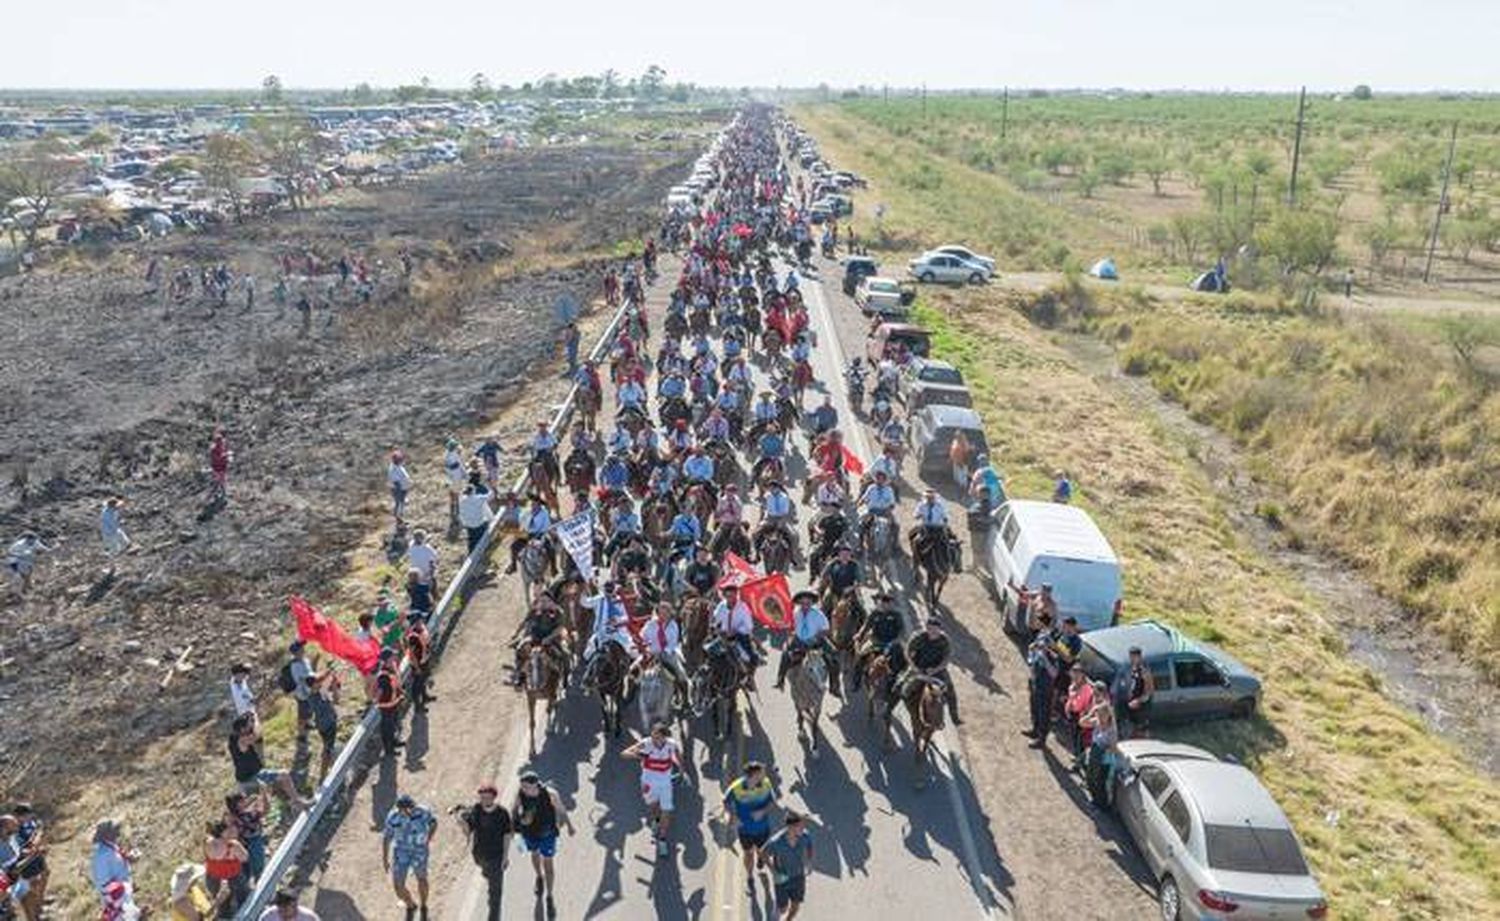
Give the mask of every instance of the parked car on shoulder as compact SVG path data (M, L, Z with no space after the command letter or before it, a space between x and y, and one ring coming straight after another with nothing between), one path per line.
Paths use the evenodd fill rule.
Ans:
M852 200L848 196L837 194L826 194L819 199L811 206L815 209L822 205L836 218L852 215L854 210Z
M1005 631L1022 637L1030 634L1029 613L1023 601L1026 593L1050 584L1060 617L1075 616L1082 631L1094 630L1116 624L1122 609L1122 580L1120 563L1110 544L1088 513L1076 506L1035 500L1006 499L992 512L995 525L985 535L987 557Z
M954 256L962 260L980 265L993 275L995 268L995 262L993 258L978 254L963 245L950 244L937 247L928 252L933 253Z
M1205 921L1230 918L1240 921L1281 921L1285 919L1325 919L1329 913L1325 897L1308 867L1300 844L1284 812L1249 769L1192 746L1144 739L1119 742L1112 803L1155 881L1163 921Z
M925 406L937 404L972 407L972 397L959 370L947 362L930 358L915 360L909 364L898 379L898 397L904 404L908 413L915 413Z
M976 453L986 453L988 449L980 416L971 408L946 405L929 405L914 415L911 430L912 443L922 474L930 474L950 470L949 449L958 432L962 431Z
M842 283L842 289L844 294L852 296L855 292L859 283L864 277L878 275L878 265L873 258L866 256L849 256L844 259L844 273Z
M941 253L928 253L910 261L908 269L912 277L923 283L961 283L981 284L990 278L992 271L977 263L973 263L955 256Z
M907 314L907 308L899 282L895 279L877 276L867 276L859 282L854 295L855 302L863 314L900 318Z
M879 324L868 336L866 358L874 365L888 358L895 360L899 358L926 358L930 355L931 344L929 331L909 323L888 322Z
M1261 696L1261 683L1258 677L1240 662L1213 645L1196 640L1165 624L1149 620L1087 632L1083 637L1083 649L1079 660L1090 678L1107 683L1118 703L1122 704L1129 684L1129 649L1138 647L1155 680L1150 712L1153 721L1170 722L1233 716L1246 717L1256 712Z

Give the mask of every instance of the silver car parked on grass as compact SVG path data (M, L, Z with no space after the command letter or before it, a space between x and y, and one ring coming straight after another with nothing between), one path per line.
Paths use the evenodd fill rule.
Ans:
M1283 921L1327 918L1328 906L1307 865L1287 817L1251 771L1196 747L1147 739L1120 742L1113 803L1157 885L1161 917L1166 921L1229 919L1236 921Z

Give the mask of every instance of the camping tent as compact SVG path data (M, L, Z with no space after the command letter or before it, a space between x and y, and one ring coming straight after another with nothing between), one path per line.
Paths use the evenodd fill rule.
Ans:
M1089 274L1094 277L1105 280L1119 280L1118 272L1115 262L1110 258L1104 258L1095 263L1090 269Z

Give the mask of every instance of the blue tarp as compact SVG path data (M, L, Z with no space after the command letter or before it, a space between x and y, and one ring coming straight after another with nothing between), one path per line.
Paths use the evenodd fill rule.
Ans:
M1100 260L1094 264L1090 270L1090 275L1097 278L1108 280L1118 280L1118 272L1115 262L1110 258L1106 258Z

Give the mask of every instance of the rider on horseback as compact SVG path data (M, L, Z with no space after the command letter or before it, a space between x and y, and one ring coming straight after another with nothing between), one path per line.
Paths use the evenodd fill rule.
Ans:
M700 427L700 436L706 442L717 441L728 442L732 433L730 422L721 407L714 405Z
M880 654L888 657L891 675L899 675L905 668L905 651L900 641L905 628L904 619L894 605L894 597L883 591L875 596L875 607L855 638L856 660L857 664L853 678L854 684L857 688L871 659Z
M763 426L778 419L778 410L774 398L773 392L769 390L761 390L752 409L752 424L756 426Z
M627 376L619 384L616 391L617 403L621 411L630 410L644 412L647 395L643 385L632 376Z
M600 488L605 497L614 496L625 497L630 480L630 470L623 451L611 451L597 475Z
M634 502L627 494L620 494L615 501L615 510L611 517L612 533L603 550L603 555L606 560L612 558L616 550L626 541L643 536L643 524Z
M762 504L761 521L751 541L758 546L764 535L773 531L779 531L785 535L791 548L794 566L801 557L798 535L795 526L797 515L795 503L791 500L779 478L768 483L767 491Z
M925 548L934 545L947 550L947 562L954 572L960 571L960 546L950 527L945 505L932 488L927 488L922 499L916 506L913 513L917 523L908 534L914 560L920 558Z
M697 484L703 485L712 500L717 501L717 490L714 483L715 467L713 459L703 451L701 447L694 445L682 463L682 475L688 485Z
M676 419L673 427L666 436L666 440L673 452L674 456L679 456L689 450L697 442L689 425L689 420L684 417Z
M652 616L641 628L640 637L647 654L662 664L674 681L676 694L680 699L690 685L682 659L681 629L676 617L676 613L670 602L662 601L657 603Z
M877 470L874 476L874 481L867 486L858 501L858 505L863 506L865 511L860 520L860 530L861 538L867 536L875 516L881 516L894 523L893 515L896 502L895 494L889 483L889 479L885 471Z
M629 663L633 663L639 654L636 644L628 629L629 617L615 582L606 582L601 594L583 599L584 606L593 610L595 615L591 634L584 653L585 668L584 677L585 687L592 687L597 660L600 654L606 654L610 643L619 648Z
M784 688L786 674L794 660L812 651L820 652L824 660L828 677L829 692L835 697L841 698L837 656L829 639L830 622L824 612L816 606L817 594L810 590L802 590L793 596L793 625L792 636L779 660L775 688L779 690Z
M744 684L748 690L754 691L754 669L760 662L753 633L753 618L748 606L739 599L739 586L729 585L722 588L722 599L711 614L710 627L717 637L730 644L741 670Z
M529 496L531 505L527 513L522 516L523 534L510 543L510 561L505 573L514 573L517 567L520 552L531 540L540 540L547 544L546 548L550 552L550 544L549 531L552 523L550 512L540 496L533 494Z
M782 435L780 426L774 419L764 424L758 446L759 456L752 466L751 475L752 483L759 482L764 467L771 466L778 479L784 466L785 440Z
M838 413L833 404L831 395L825 395L822 404L809 413L809 422L814 438L837 428L838 424Z
M517 689L524 685L524 663L534 647L541 646L560 674L565 675L567 671L567 654L563 648L562 643L569 633L563 621L561 610L551 596L541 593L510 641L514 654L514 671L511 682Z
M741 525L743 518L743 503L738 493L737 484L731 483L726 485L723 493L720 497L714 512L714 520L719 527Z
M550 481L556 483L560 478L560 469L557 457L558 438L550 431L549 423L545 420L537 420L537 430L529 443L533 453L532 464L540 462L548 474Z
M949 638L942 629L940 618L931 615L926 621L924 630L914 635L906 642L905 655L908 664L899 681L893 684L893 692L897 699L906 700L924 678L934 678L941 683L949 714L955 726L962 725L957 708L956 691L947 670L951 649Z

